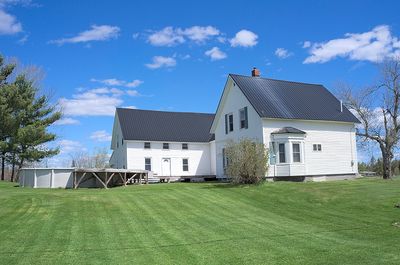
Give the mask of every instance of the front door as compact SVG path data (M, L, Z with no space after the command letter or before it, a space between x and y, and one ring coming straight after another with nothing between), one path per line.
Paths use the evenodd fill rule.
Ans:
M165 176L171 176L171 162L170 158L163 158L162 161L162 175Z

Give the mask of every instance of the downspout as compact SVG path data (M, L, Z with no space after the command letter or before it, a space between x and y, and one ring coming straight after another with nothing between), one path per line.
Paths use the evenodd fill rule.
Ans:
M354 166L355 162L354 160L353 145L352 130L353 132L354 127L352 128L350 128L350 133L349 135L350 139L351 155L351 164L352 170L354 173Z

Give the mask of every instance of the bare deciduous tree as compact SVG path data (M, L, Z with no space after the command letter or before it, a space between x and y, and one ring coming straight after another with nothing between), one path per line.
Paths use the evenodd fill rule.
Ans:
M264 144L260 142L256 142L249 139L243 139L238 142L229 141L225 148L225 156L226 174L230 177L232 182L238 184L255 184L261 182L265 178L268 168L268 153Z
M106 148L96 148L91 156L89 153L85 152L78 152L70 155L72 160L71 165L72 167L83 168L108 168L109 166L109 156Z
M392 177L391 166L391 162L394 157L394 151L398 144L400 139L399 135L400 129L399 119L400 96L400 56L383 62L380 66L380 82L376 85L355 91L349 87L342 87L342 96L347 106L360 120L361 124L357 129L357 135L360 141L365 142L374 142L378 144L382 155L383 167L383 178L388 179Z

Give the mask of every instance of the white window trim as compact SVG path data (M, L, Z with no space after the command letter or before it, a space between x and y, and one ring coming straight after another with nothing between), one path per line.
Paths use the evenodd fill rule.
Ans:
M291 163L294 164L302 164L304 163L303 154L303 147L302 142L298 141L290 141L291 155ZM294 159L293 154L294 156L293 148L293 144L299 144L299 150L300 158L300 162L294 162Z
M315 152L322 152L322 144L320 143L313 143L312 147L312 151ZM316 145L317 146L317 150L314 150L314 145ZM318 144L320 147L321 145L321 150L318 150Z
M162 147L161 147L163 151L169 151L170 149L170 143L163 142L162 145ZM166 149L164 148L164 144L168 144L168 149Z
M143 142L143 150L151 150L152 148L152 143L150 142ZM150 143L150 148L145 148L145 143Z
M287 152L288 154L287 145L288 142L287 141L283 142L284 141L278 141L280 142L276 142L277 146L277 157L278 163L275 164L283 165L290 164L288 161ZM285 162L281 162L280 159L280 155L279 146L280 144L284 144L285 156Z
M145 167L144 167L146 171L146 159L150 159L150 172L152 169L152 158L150 157L145 157Z
M245 130L249 128L246 128L246 126L242 128L241 125L241 117L240 117L241 115L241 111L245 112L243 111L245 111L245 107L241 108L238 110L238 118L239 130ZM246 116L244 120L246 123Z
M232 112L231 112L227 114L228 120L228 134L231 133L235 132L234 131L234 116ZM232 131L230 130L230 126L229 117L232 116Z
M276 144L275 165L297 165L304 164L304 156L305 158L304 149L304 141L298 140L289 139L285 140L282 139L277 141L275 139L274 143ZM293 159L293 144L297 144L297 142L300 146L300 162L294 162ZM285 161L287 162L281 162L280 159L279 148L279 144L284 144L285 146Z
M185 157L183 157L182 160L182 172L189 172L189 158ZM186 159L187 161L187 171L186 171L183 169L184 165L183 160Z

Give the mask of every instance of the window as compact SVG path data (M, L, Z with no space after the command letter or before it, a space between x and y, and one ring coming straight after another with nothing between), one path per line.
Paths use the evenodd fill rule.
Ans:
M151 147L151 143L149 142L145 142L144 145L144 149L150 149Z
M189 167L188 163L188 159L186 158L185 158L182 160L183 164L183 171L188 171Z
M279 163L286 163L285 145L284 143L280 143L279 146Z
M151 158L145 158L145 170L151 171Z
M232 132L233 130L233 114L226 114L225 117L225 133L228 134L228 132Z
M121 144L123 147L124 141L124 139L121 139Z
M318 152L322 151L322 145L320 144L313 144L313 151L317 151Z
M298 143L293 143L292 146L293 158L293 162L296 163L300 163L301 161L300 144Z
M188 144L186 143L182 143L182 150L188 150Z
M248 126L248 122L247 107L245 107L239 110L240 126L241 129L246 128L247 130Z
M169 143L163 143L163 149L168 150L169 148Z
M228 116L229 120L229 132L232 132L233 130L233 114L229 114Z

